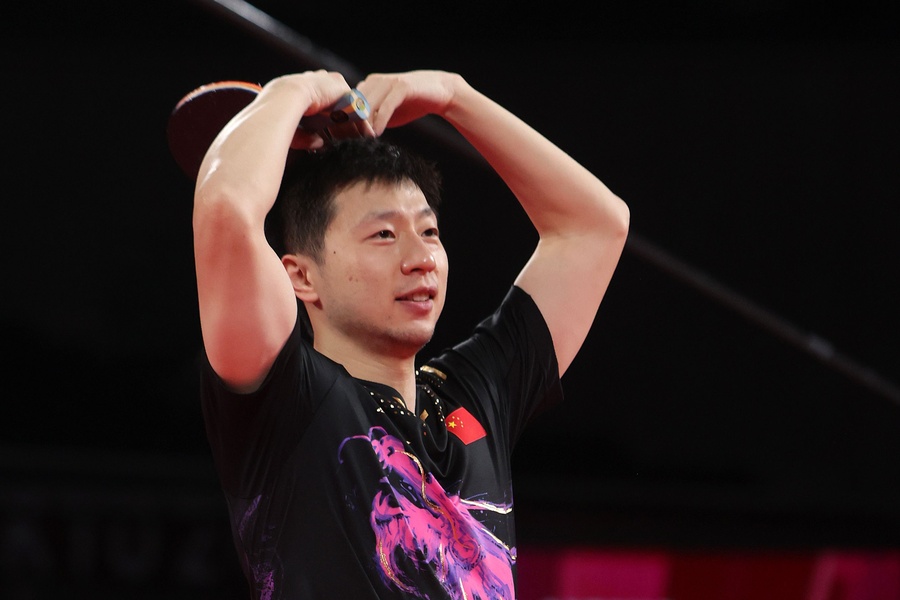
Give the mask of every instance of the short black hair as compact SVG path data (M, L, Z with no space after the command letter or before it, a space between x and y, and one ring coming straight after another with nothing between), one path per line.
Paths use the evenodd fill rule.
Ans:
M318 261L321 257L326 230L334 216L334 198L340 191L359 182L392 184L408 181L416 185L423 193L430 207L437 213L441 198L442 177L435 164L412 152L382 138L357 137L335 141L316 151L292 151L287 164L270 225L270 242L278 254L303 253Z

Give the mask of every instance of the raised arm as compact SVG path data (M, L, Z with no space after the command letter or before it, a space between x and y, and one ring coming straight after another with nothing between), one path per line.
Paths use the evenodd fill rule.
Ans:
M437 114L453 125L484 157L518 199L540 235L537 247L515 282L533 297L549 326L554 342L561 374L568 368L587 335L623 250L629 224L629 211L626 204L589 171L515 115L473 88L460 75L434 71L419 71L403 74L372 74L358 86L373 107L372 125L378 133L389 127L398 126L429 113Z
M213 142L201 165L195 190L193 216L194 246L200 321L204 345L212 367L227 384L240 391L250 391L258 387L293 328L297 315L297 305L291 282L279 258L265 239L264 221L276 199L289 149L293 146L315 147L323 142L318 136L297 134L297 126L302 116L323 110L351 89L340 74L317 71L277 78L265 85L253 102L231 120Z

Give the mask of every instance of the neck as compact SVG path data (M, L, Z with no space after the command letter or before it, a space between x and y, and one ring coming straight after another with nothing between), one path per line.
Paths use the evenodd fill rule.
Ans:
M316 336L314 346L317 351L343 366L352 377L379 383L392 387L401 395L401 399L410 411L415 411L416 384L415 375L415 353L388 354L375 352L350 344L340 344L327 340L321 340Z

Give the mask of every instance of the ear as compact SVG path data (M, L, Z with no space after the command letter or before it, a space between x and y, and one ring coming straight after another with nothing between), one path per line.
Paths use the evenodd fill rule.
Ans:
M315 288L314 282L317 281L317 272L315 262L310 258L302 254L287 254L281 257L282 263L291 281L294 292L297 298L304 302L313 303L317 302L319 298Z

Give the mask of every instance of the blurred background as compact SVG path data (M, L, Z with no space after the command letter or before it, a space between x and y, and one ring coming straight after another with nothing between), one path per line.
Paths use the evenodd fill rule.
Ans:
M823 555L893 556L900 548L900 168L900 30L887 2L847 6L752 0L531 5L402 3L334 4L279 0L164 0L136 3L89 0L15 8L0 23L6 78L2 124L5 174L0 319L6 399L0 434L0 598L246 598L198 407L197 357L200 349L190 228L192 185L169 154L165 132L169 112L184 94L204 83L233 79L263 83L282 73L317 68L339 69L352 84L369 72L435 68L456 71L542 132L603 179L632 209L632 235L584 349L563 379L568 402L535 424L516 453L518 529L524 560L565 549L662 555L691 563L695 577L670 568L667 598L744 597L764 580L773 599L772 573L798 581L781 597L808 597ZM441 230L452 264L447 308L426 356L459 339L497 304L537 241L517 203L460 138L440 121L426 121L388 134L440 162L447 180ZM784 557L754 575L734 569L765 557Z

